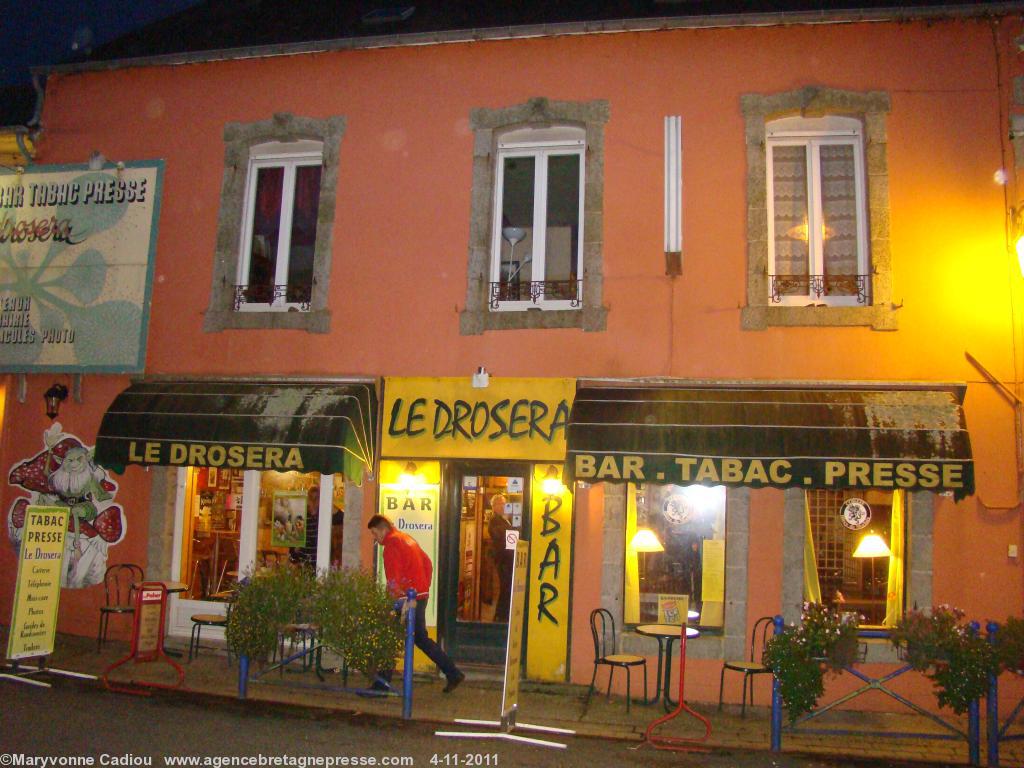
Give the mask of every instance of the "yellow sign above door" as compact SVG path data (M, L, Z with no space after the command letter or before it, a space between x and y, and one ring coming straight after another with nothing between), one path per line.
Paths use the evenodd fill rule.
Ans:
M384 386L384 422L382 430L382 457L406 457L512 459L562 462L565 455L565 434L575 390L575 379L525 378L491 378L486 388L473 388L470 377L432 378L401 378L387 377Z

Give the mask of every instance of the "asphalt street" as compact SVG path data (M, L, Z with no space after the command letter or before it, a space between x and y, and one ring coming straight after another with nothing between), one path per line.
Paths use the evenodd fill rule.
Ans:
M168 766L177 764L226 768L233 765L302 768L354 765L455 766L566 766L572 768L595 768L599 766L694 766L754 768L824 768L832 766L922 766L935 764L827 760L766 752L717 751L710 753L683 753L658 750L647 744L606 739L567 736L554 739L568 745L564 750L519 744L493 739L453 739L436 736L434 730L471 730L463 726L442 726L357 713L344 713L283 705L228 700L177 693L142 697L108 692L96 684L57 678L50 690L0 680L0 768L23 765ZM191 762L176 760L185 757L202 758Z

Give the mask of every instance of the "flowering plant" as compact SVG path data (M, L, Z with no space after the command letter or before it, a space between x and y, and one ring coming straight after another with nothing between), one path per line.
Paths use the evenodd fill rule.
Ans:
M258 662L263 662L277 642L279 629L291 623L314 623L318 625L322 642L345 656L349 667L372 673L379 669L391 669L403 645L404 631L393 610L393 600L369 572L345 569L331 571L318 579L310 568L281 564L262 569L241 581L228 621L226 633L229 646L238 656L245 655Z
M245 655L258 662L265 661L268 654L275 648L279 628L289 623L303 620L304 614L308 613L308 602L315 589L315 580L311 570L280 564L249 575L240 581L236 597L228 617L226 636L229 648L239 656Z
M404 638L403 628L394 611L394 600L380 583L369 572L353 569L331 570L321 578L313 604L314 621L320 626L321 638L325 645L336 650L344 656L349 667L361 670L371 676L378 670L392 669L403 646Z
M999 659L993 646L963 621L965 613L961 610L944 604L933 608L930 615L920 611L909 611L899 621L890 634L890 639L911 667L924 673L935 684L939 705L949 707L959 714L965 713L970 703L984 696L987 690L989 675L998 671Z
M996 646L1000 664L1002 669L1020 674L1024 667L1024 620L1014 617L1009 617L1003 625L998 629Z
M774 635L766 644L763 663L770 668L779 682L780 692L791 722L795 721L803 714L811 711L824 691L824 675L826 671L836 674L844 667L850 666L858 660L859 650L857 617L851 614L841 614L820 603L804 603L800 624L787 626L782 633Z

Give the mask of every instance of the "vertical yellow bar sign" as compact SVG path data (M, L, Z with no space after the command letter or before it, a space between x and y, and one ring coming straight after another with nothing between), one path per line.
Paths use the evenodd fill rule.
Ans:
M69 510L65 507L28 506L20 550L7 653L8 660L44 656L53 652L61 584L62 569Z

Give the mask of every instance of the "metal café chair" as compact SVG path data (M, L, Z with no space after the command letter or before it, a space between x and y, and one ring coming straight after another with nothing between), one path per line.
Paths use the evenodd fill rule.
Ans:
M144 572L141 566L134 564L124 563L109 566L106 570L103 581L105 593L105 604L100 607L100 615L97 639L97 652L101 652L102 644L106 641L109 625L109 619L111 615L132 615L135 611L134 597L135 593L135 584L140 583L144 580Z

